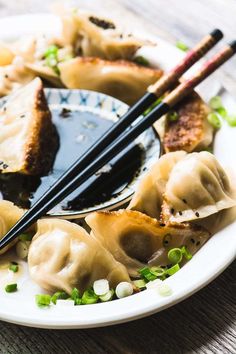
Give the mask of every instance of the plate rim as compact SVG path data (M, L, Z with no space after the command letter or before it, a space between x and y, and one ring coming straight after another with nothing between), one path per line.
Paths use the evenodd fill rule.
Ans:
M191 282L187 283L182 291L175 293L170 297L161 299L160 301L148 306L140 306L137 308L132 309L132 305L128 311L115 316L108 312L106 320L97 321L92 319L80 322L79 314L77 319L70 320L71 322L64 321L56 316L52 322L47 316L43 316L44 312L40 312L40 316L38 317L33 316L29 319L25 313L20 316L13 311L6 314L5 306L1 306L0 311L0 319L9 322L30 327L63 329L80 328L86 328L106 326L130 321L150 315L172 306L185 299L208 284L227 268L228 265L233 261L236 256L236 240L228 236L230 245L221 258L217 258L218 263L199 280L195 279L195 283L190 286ZM211 244L214 243L214 239L221 240L221 232L219 232L204 245L193 258L193 259L182 268L180 272L167 279L167 283L172 284L174 288L175 286L176 279L184 278L186 273L193 268L194 270L194 264L198 262L201 258L205 259L208 248L211 250ZM117 306L118 308L122 307L122 310L126 309L126 306L132 301L136 302L137 297L141 298L148 291L146 291L139 294L134 295L128 298L117 300ZM98 306L109 307L116 307L116 301L104 304L87 305L78 309L74 308L72 309L78 313L84 311L83 308L87 308L90 312L91 307L95 311ZM26 19L42 16L50 16L46 13L44 14L32 14L6 17L2 20L6 23L8 18L16 20L20 17ZM160 40L177 52L180 51L170 44L162 40ZM4 298L2 305L13 302L8 297L7 302ZM226 229L222 230L225 234L223 238L227 239L227 235L231 232L225 232ZM236 224L235 223L228 226L227 228L235 228ZM150 298L150 292L146 297L146 298ZM70 308L66 308L67 313ZM0 18L0 27L2 21ZM42 315L41 319L38 318ZM31 306L29 303L27 306ZM156 36L155 38L159 40Z

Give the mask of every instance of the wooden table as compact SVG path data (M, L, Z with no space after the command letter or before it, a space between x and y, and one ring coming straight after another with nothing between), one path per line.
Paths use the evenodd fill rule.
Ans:
M236 353L236 310L234 298L235 294L235 277L236 263L234 262L225 272L209 285L190 298L171 308L150 317L129 323L111 327L85 330L72 330L64 331L33 329L0 322L0 353L7 354L39 354L96 353L156 353L160 354L197 353L210 354L208 353L231 354ZM190 0L186 1L166 0L121 0L117 1L97 0L83 1L79 0L72 3L84 4L95 9L101 8L107 12L122 17L123 21L130 26L144 26L148 30L174 43L179 38L191 46L205 33L218 26L224 30L227 39L236 38L236 27L235 23L236 5L236 0ZM29 12L39 12L48 11L50 4L54 1L30 0L1 0L0 5L0 16L10 15ZM236 58L221 70L220 74L225 86L236 96Z

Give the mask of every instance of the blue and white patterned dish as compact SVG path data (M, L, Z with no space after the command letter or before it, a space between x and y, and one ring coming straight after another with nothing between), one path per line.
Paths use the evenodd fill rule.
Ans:
M52 112L64 108L68 109L71 111L93 112L108 120L115 122L127 111L128 107L126 104L110 96L100 93L91 91L81 90L53 89L46 89L45 91L49 106ZM160 145L159 140L153 129L150 128L137 139L136 143L141 145L144 151L144 155L142 160L141 167L132 181L119 194L104 202L81 210L63 210L60 208L53 209L50 213L51 216L67 218L80 218L93 211L106 209L107 210L113 209L119 207L130 200L137 187L139 181L145 170L149 169L151 165L155 162L160 155ZM62 140L59 144L63 144ZM56 121L53 122L57 125Z

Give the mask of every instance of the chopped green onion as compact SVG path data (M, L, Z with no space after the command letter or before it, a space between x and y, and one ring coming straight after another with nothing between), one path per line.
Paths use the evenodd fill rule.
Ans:
M179 116L177 112L172 110L173 111L171 111L167 113L167 117L168 121L173 122L178 120Z
M180 263L182 260L182 252L180 248L172 248L174 249L170 249L168 253L168 258L171 263L174 264Z
M228 115L226 118L227 122L230 126L235 127L236 125L236 115Z
M98 302L98 296L94 293L93 289L90 289L85 291L82 297L82 304L93 304Z
M144 279L137 279L139 280L134 280L133 282L136 287L140 289L146 288L146 283Z
M47 294L37 294L35 297L36 304L40 307L46 307L50 305L51 300L51 296Z
M186 246L183 246L181 249L181 251L184 257L188 260L190 260L192 257L192 255L188 250Z
M216 110L222 107L223 107L221 97L219 96L215 96L211 98L209 102L210 109L211 107L214 110Z
M71 296L70 296L72 300L76 300L75 299L80 297L79 290L77 288L73 288L72 293L71 291Z
M81 298L77 298L74 300L74 304L75 306L83 304L82 303L82 299Z
M177 41L176 43L176 47L183 51L185 51L185 52L189 50L189 48L186 44L181 41Z
M164 284L162 284L158 287L158 291L161 296L170 296L172 294L172 290L168 284L162 283Z
M76 288L74 288L71 293L71 299L74 300L74 304L75 306L77 305L81 305L82 301L81 297L80 296L79 290Z
M227 111L223 106L216 109L216 110L219 115L223 118L225 119L227 116Z
M162 277L165 273L165 269L164 269L160 267L154 266L150 268L150 272L157 277Z
M8 293L16 292L18 289L17 288L17 284L15 283L11 284L9 284L5 286L5 291Z
M106 294L109 290L109 283L107 279L98 279L100 280L96 280L93 285L93 289L95 294L99 296Z
M157 279L156 278L156 276L155 275L151 273L150 269L147 267L145 267L141 269L140 268L139 272L142 277L149 281Z
M62 299L68 299L69 297L69 296L66 292L62 291L60 291L56 292L56 293L52 295L51 299L52 303L56 305L57 301L57 300Z
M145 116L151 112L156 106L162 102L162 98L163 97L159 98L148 108L144 111L143 116Z
M11 262L11 264L9 266L9 270L15 273L18 272L19 268L18 264L15 262Z
M180 267L179 264L175 264L175 265L165 271L165 273L169 275L170 276L174 274L178 271L179 271Z
M134 58L134 62L140 65L145 66L150 66L150 65L149 61L144 57L142 56L138 56Z
M50 45L52 46L49 46L46 50L44 54L45 57L51 56L55 56L56 57L58 53L58 48L59 50L58 46L54 45Z
M122 282L118 284L115 290L116 295L119 299L129 296L133 294L133 286L128 282Z
M102 302L106 302L112 300L113 297L115 292L112 288L111 290L109 290L106 294L99 296L99 298Z
M22 234L19 236L19 240L22 241L31 241L33 237L33 234Z
M208 122L215 128L217 129L221 128L221 122L219 118L216 113L209 113L207 117Z

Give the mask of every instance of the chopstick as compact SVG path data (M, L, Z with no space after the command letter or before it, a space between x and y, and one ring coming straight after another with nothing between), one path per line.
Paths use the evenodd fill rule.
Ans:
M0 249L7 245L12 240L25 230L55 205L73 191L88 178L136 138L154 123L159 118L164 114L165 114L178 102L191 92L191 90L206 78L231 57L236 51L236 41L234 41L205 63L197 73L174 89L171 93L166 96L163 101L137 123L131 127L118 138L90 164L72 180L67 183L61 183L61 189L52 195L51 196L51 191L55 192L54 187L35 203L31 209L24 214L24 215L6 235L0 242ZM86 157L84 162L86 164Z

